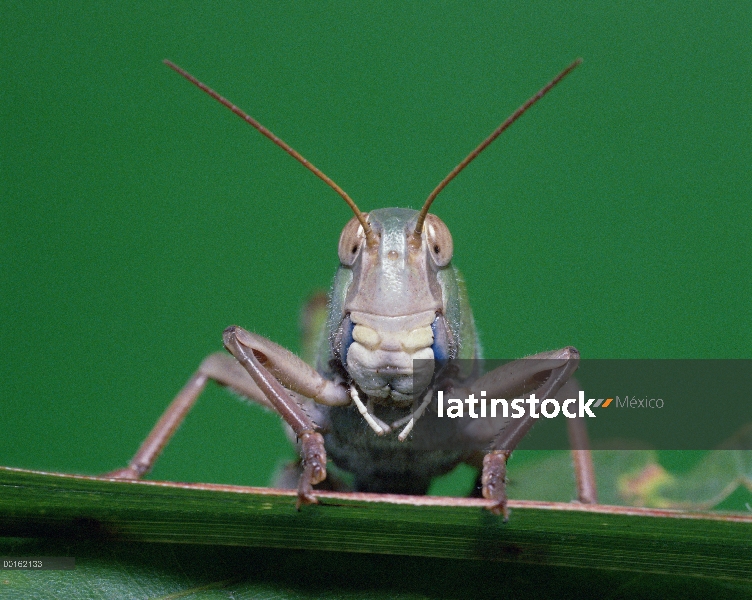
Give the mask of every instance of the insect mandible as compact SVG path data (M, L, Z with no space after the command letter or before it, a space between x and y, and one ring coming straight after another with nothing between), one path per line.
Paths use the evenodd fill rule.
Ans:
M355 213L341 233L338 251L340 262L329 299L326 329L316 365L311 366L291 352L265 338L233 325L224 331L223 342L230 355L219 353L208 356L163 414L126 468L106 474L110 478L139 479L149 470L210 379L280 414L300 448L300 461L294 466L298 493L297 505L317 502L313 487L327 483L327 458L344 471L352 474L355 491L425 495L433 478L448 472L463 461L479 469L478 487L492 512L507 516L506 465L509 455L535 422L530 416L511 422L491 421L483 424L440 418L432 408L438 391L449 384L439 375L449 359L480 359L480 349L468 299L459 273L452 263L453 243L448 227L428 210L438 194L456 175L530 107L581 63L578 58L519 108L445 177L429 196L420 211L397 208L378 209L364 214L337 184L254 119L172 62L166 64L254 127L332 187ZM494 397L517 392L532 381L538 398L552 398L566 389L579 362L578 350L568 347L508 363L471 382L464 391L478 395L481 389ZM595 502L594 476L582 421L568 419L570 435L579 440L573 453L580 501Z

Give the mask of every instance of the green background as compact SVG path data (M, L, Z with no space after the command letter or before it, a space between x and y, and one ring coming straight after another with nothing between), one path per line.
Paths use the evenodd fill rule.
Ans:
M440 179L513 110L578 55L584 64L501 138L441 194L433 208L453 232L456 263L464 272L487 357L515 357L572 344L588 358L752 358L750 258L752 13L749 3L420 3L131 3L124 5L16 2L3 5L0 101L2 118L0 346L2 350L0 465L93 474L124 465L172 397L207 354L221 349L221 330L237 323L294 350L299 349L298 310L309 292L329 286L337 263L337 236L352 213L329 188L258 134L161 64L169 57L253 115L338 182L366 210L389 206L418 207ZM281 458L291 456L277 419L212 388L207 391L153 472L153 478L265 485Z

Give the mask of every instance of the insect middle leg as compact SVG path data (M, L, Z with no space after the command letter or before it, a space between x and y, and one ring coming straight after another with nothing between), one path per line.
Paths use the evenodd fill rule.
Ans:
M218 354L209 356L176 397L154 427L126 468L108 473L104 477L138 479L149 471L161 452L195 403L208 380L212 379L277 412L291 428L301 443L302 474L299 481L298 504L316 502L311 488L326 477L326 458L323 439L313 423L291 392L330 405L341 405L350 403L346 388L326 379L292 353L268 340L237 327L230 327L224 334L225 345L235 357Z
M157 422L130 461L127 467L104 474L104 477L128 479L139 479L150 471L161 453L195 404L209 380L213 380L219 384L230 388L244 397L272 410L274 408L258 387L234 358L226 354L217 353L209 356L204 360L198 369L176 396Z

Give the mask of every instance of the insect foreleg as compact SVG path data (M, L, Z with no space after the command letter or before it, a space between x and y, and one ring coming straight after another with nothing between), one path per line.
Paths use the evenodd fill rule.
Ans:
M212 379L249 399L277 411L290 426L302 445L301 452L303 467L299 488L299 502L315 502L311 488L326 477L326 459L323 442L313 423L293 398L289 390L327 405L347 405L350 401L346 387L326 379L295 355L269 340L236 327L225 331L225 344L236 357L216 353L207 358L165 411L126 468L107 473L104 477L138 479L148 473L162 451L196 402L207 382Z
M325 378L312 367L290 351L266 338L247 331L240 327L235 326L227 328L223 334L226 348L240 360L233 350L227 346L227 340L231 337L237 340L239 344L251 351L261 365L284 387L318 403L330 406L345 406L351 403L347 387Z
M559 390L569 381L579 364L579 352L574 348L569 347L561 350L542 354L512 362L502 366L479 379L471 388L479 394L482 385L497 384L489 389L492 395L528 387L527 381L535 381L535 376L549 372L544 383L532 391L541 399L554 398ZM495 501L489 509L496 514L503 514L507 518L506 471L506 463L510 454L532 427L536 421L530 413L526 413L522 418L511 420L495 437L483 461L482 482L482 492L484 497Z
M260 362L253 348L246 343L252 341L247 332L238 327L231 327L225 330L223 337L225 346L248 373L275 409L290 427L301 442L301 455L303 470L299 481L297 506L306 503L317 503L316 499L313 495L313 486L323 481L326 477L326 455L323 436L315 430L316 426L299 404L293 398L288 390L284 387L276 376ZM262 355L267 363L267 357ZM322 384L319 388L326 387Z

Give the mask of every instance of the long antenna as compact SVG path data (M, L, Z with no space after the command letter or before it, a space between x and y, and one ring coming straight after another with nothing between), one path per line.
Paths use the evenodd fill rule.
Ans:
M327 184L339 194L351 208L363 228L368 246L372 247L378 244L378 239L368 223L365 216L346 192L331 179L294 149L250 116L215 91L169 60L165 58L164 63L183 77L226 107L249 124L274 143L280 147Z
M536 94L529 99L522 105L446 176L430 194L421 209L413 235L415 240L419 243L424 222L430 207L436 197L445 187L453 179L504 131L534 104L545 95L582 62L582 58L577 58Z

